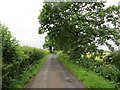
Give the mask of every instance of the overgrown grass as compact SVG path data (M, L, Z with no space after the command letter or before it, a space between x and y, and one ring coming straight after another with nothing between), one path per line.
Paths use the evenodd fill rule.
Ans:
M29 68L25 70L27 71L24 71L20 78L16 79L15 81L10 84L10 88L24 88L27 83L30 82L30 81L32 78L34 76L38 73L47 59L49 55L46 55L46 56L38 61L39 62L32 66L27 67Z
M88 88L115 88L115 84L111 82L107 81L102 77L97 75L96 73L84 68L80 67L79 66L74 64L69 61L68 62L68 57L62 54L63 53L58 53L57 55L58 59L62 62L64 66L70 70L78 79L82 81L84 85Z

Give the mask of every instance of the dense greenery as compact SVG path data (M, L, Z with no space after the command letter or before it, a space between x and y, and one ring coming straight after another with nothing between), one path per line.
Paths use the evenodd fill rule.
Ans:
M0 25L2 33L2 59L3 63L2 68L2 82L3 88L7 88L11 86L8 86L15 81L19 78L20 78L24 71L28 70L37 63L40 62L40 58L41 59L48 54L48 51L43 50L35 48L34 48L27 46L23 46L21 47L18 43L18 42L12 35L10 31L8 31L8 28L1 24Z
M114 6L110 6L112 7L105 8L105 6L103 3L99 3L95 2L94 3L90 2L85 2L87 3L81 2L77 3L69 2L63 2L59 3L45 3L39 17L39 21L40 25L39 32L41 34L47 32L48 41L46 43L49 41L53 45L55 46L57 50L61 50L63 51L70 56L71 60L75 59L85 58L81 56L84 55L86 58L86 53L94 53L94 55L92 56L98 56L102 55L103 50L99 50L98 47L100 45L107 45L109 49L113 51L114 49L111 44L108 43L109 40L111 40L116 44L118 44L117 40L119 39L118 30L118 16L117 18L118 12L118 8L120 7ZM108 27L108 25L112 25L114 27ZM94 58L96 58L95 57L91 57Z
M62 62L64 66L70 70L80 81L82 81L85 86L85 87L90 88L97 88L96 90L100 90L98 88L111 88L115 88L115 84L112 82L107 81L102 77L98 75L92 71L88 69L86 69L77 64L77 65L72 63L72 62L69 61L69 57L61 52L58 52L57 55L58 59Z
M101 76L107 80L112 82L116 83L116 86L114 87L119 88L120 88L120 80L119 82L120 78L120 70L113 65L111 64L106 63L105 61L93 60L90 59L82 60L79 62L74 62L69 59L69 56L61 52L60 53L59 51L58 56L61 60L63 58L62 62L63 62L71 63L78 66L78 68L85 68L85 70L89 71L93 71L99 75L100 76Z
M2 26L0 24L0 71L2 71L2 30L1 32ZM2 89L2 72L0 72L0 89Z
M107 8L106 9L104 4L95 2L94 3L90 2L76 2L78 3L70 2L61 2L57 3L44 3L43 8L41 12L39 17L38 17L40 25L39 30L39 34L41 34L47 32L47 37L46 35L45 41L44 48L49 48L50 52L54 52L51 50L61 50L65 54L59 53L58 58L77 76L82 78L80 78L87 86L93 88L104 87L120 87L120 59L119 61L120 52L115 52L114 49L111 44L108 43L108 41L113 41L114 44L118 45L119 43L117 42L120 37L118 30L118 10L120 7L116 6L112 6ZM0 23L0 51L2 51L2 57L3 63L2 68L2 74L3 72L2 78L3 88L12 87L23 77L23 74L26 75L25 72L28 70L32 70L31 68L38 64L39 65L38 63L42 62L41 59L49 53L47 51L27 46L20 46L17 40L12 35L10 31L7 30L9 29ZM113 52L102 60L95 60L98 55L101 59L102 58L103 52L103 50L98 49L99 44L100 45L105 45ZM96 76L95 73L97 73L101 77ZM108 83L112 80L112 84ZM108 82L104 80L104 79L109 80ZM94 84L90 82L93 80ZM108 27L111 25L113 27ZM10 84L13 83L13 86ZM90 55L88 58L88 54ZM66 59L66 62L65 60L61 59ZM28 71L29 73L32 71ZM94 73L92 72L90 71L94 71ZM113 84L114 82L116 86ZM2 43L2 48L1 46ZM0 55L1 57L1 52ZM1 68L1 63L0 66Z
M10 87L15 88L25 88L26 84L30 82L33 76L35 76L40 70L44 64L47 59L49 55L47 55L42 59L38 60L38 63L34 64L36 65L29 66L31 67L26 69L28 70L23 71L23 72L20 78L18 78L13 82L11 82Z
M50 39L47 35L45 38L45 42L43 46L44 49L48 49L52 54L55 49L56 51L56 48L54 42L50 42Z
M118 68L120 71L120 51L115 51L110 54L104 59L106 63L115 65L117 69Z
M109 42L109 41L113 41L114 44L119 45L118 40L120 37L118 29L118 9L120 9L120 7L116 6L112 6L105 8L105 7L104 3L92 2L75 2L77 3L71 2L60 2L58 3L44 3L43 8L41 12L39 17L38 17L40 25L39 32L41 34L47 32L47 35L45 45L46 47L50 45L55 47L57 51L58 50L59 50L63 51L64 55L67 55L69 59L72 63L82 67L93 71L105 78L107 80L115 82L117 84L116 87L120 87L119 84L120 77L119 62L119 56L120 56L119 52L115 52L114 48ZM111 51L116 53L113 53L108 56L103 56L103 54L104 50L98 48L99 45L106 45L109 49ZM96 60L96 58L100 58L100 60ZM107 58L104 60L103 62L103 58Z

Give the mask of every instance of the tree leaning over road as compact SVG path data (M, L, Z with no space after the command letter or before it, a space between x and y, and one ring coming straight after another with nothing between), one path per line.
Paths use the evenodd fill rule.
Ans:
M38 17L40 25L39 30L39 34L41 34L47 32L47 37L49 37L49 41L52 42L54 42L55 47L59 50L62 50L72 58L77 59L82 57L83 59L82 55L86 56L86 53L94 53L93 57L91 58L95 58L94 56L102 55L103 50L98 49L98 45L107 45L109 49L113 51L114 49L111 44L108 43L109 40L111 40L116 44L118 44L117 41L120 37L118 34L118 6L112 6L107 8L103 7L106 6L102 3L94 2L95 3L89 2L84 3L82 2L77 3L69 2L62 2L60 3L44 3L42 11L40 14L40 16ZM109 24L111 24L113 26L112 28L107 26ZM107 25L105 24L108 23Z

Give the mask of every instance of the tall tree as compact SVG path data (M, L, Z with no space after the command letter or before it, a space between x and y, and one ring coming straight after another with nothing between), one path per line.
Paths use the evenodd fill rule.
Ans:
M50 53L54 52L52 51L57 49L56 48L54 42L50 40L48 36L45 37L45 42L43 46L44 49L48 49L50 52Z
M56 47L60 50L62 50L67 54L69 54L71 58L80 58L82 54L86 55L86 53L95 53L95 55L101 55L102 52L103 51L98 49L98 45L107 45L111 51L112 50L113 50L112 44L111 46L108 42L110 40L111 40L117 44L117 40L119 39L117 22L118 24L118 19L117 17L118 13L117 11L119 7L115 6L110 7L105 9L104 4L95 2L94 3L90 2L83 3L83 2L74 3L72 2L63 2L61 3L45 3L39 17L39 21L40 25L39 32L41 34L45 32L49 33L47 35L51 41L55 43ZM106 23L113 25L113 27L112 28L107 26Z

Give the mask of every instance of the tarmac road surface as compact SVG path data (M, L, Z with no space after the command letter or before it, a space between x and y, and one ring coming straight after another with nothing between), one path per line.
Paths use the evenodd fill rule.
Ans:
M39 73L34 77L33 78L25 87L26 88L85 88L83 84L78 80L77 79L69 70L67 70L57 58L55 55L50 55L50 56L46 62L43 66Z

